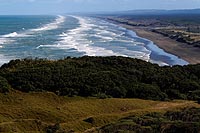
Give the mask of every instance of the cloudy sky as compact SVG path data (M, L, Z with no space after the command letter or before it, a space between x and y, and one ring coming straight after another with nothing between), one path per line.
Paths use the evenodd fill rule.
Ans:
M0 13L1 15L12 14L56 14L64 13L79 12L86 12L105 11L120 11L125 10L146 9L183 9L200 8L200 0L0 0Z

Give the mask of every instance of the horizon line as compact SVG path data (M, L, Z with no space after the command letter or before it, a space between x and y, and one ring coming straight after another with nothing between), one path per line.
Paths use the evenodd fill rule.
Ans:
M136 11L182 11L186 10L184 11L191 10L200 10L200 8L188 8L172 9L157 9L154 8L150 9L133 9L125 10L121 10L109 11L111 10L105 11L80 11L74 12L58 13L39 13L33 14L35 13L31 14L33 13L28 14L30 13L26 14L9 14L11 13L7 14L0 14L0 16L10 16L23 15L21 16L25 15L23 16L30 15L34 15L32 16L37 15L39 16L42 15L40 16L45 15L64 15L79 14L88 14L103 13L113 13L117 12L115 13L121 12Z

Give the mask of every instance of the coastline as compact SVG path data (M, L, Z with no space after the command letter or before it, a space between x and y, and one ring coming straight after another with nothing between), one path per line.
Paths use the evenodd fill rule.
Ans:
M186 61L190 64L196 64L200 63L200 49L183 43L178 42L167 37L164 37L163 35L156 33L150 31L149 28L144 27L132 26L126 24L116 23L116 24L121 26L129 30L131 30L135 32L139 37L145 38L154 42L154 44L158 46L160 48L169 53L177 56L182 59Z

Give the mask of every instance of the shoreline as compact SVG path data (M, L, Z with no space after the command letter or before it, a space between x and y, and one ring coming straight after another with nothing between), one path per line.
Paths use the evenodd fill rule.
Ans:
M196 64L200 63L200 49L198 48L196 48L187 44L178 42L167 37L164 37L163 35L156 33L150 31L149 28L143 27L133 26L125 24L115 22L115 24L116 24L125 28L129 30L131 30L135 32L137 36L147 39L151 41L160 48L167 52L168 53L172 54L186 61L190 64Z

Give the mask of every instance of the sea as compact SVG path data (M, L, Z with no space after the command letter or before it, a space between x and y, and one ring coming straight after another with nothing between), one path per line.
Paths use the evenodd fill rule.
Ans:
M135 32L126 29L110 22L94 17L83 16L61 15L57 15L53 16L0 16L0 65L7 63L11 60L17 59L30 58L43 58L53 60L61 59L65 58L69 56L73 57L90 56L121 56L141 59L150 62L158 64L161 66L166 65L172 66L175 65L186 65L189 63L184 60L172 54L168 53L161 49L155 44L151 41L141 37L137 36Z

